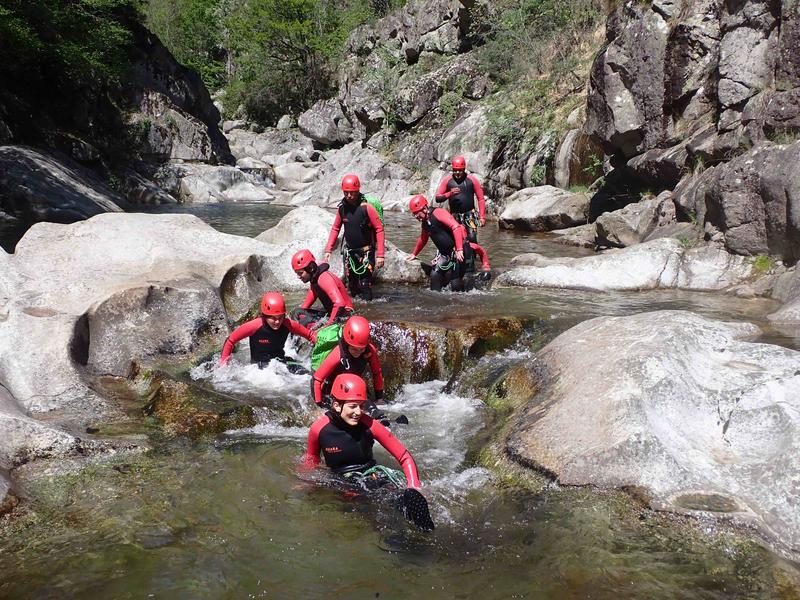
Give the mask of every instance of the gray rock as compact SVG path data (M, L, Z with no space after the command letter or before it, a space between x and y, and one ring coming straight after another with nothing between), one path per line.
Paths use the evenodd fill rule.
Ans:
M616 10L625 12L627 17L607 47L596 59L592 68L587 107L586 131L595 137L609 154L619 153L629 158L658 145L666 134L663 110L665 98L665 66L669 28L663 16L643 5L627 5Z
M551 259L539 266L510 269L497 277L494 286L513 286L603 290L684 289L702 291L722 290L745 281L754 274L751 261L743 257L733 255L709 245L686 249L679 240L664 238L617 250L607 251L601 254L582 258L571 258L563 257Z
M442 135L436 147L435 159L441 163L449 165L449 161L455 156L461 155L465 157L469 171L481 177L486 177L489 172L490 162L495 150L489 134L490 125L489 124L488 111L484 106L477 105L457 119Z
M31 148L20 146L0 146L0 209L27 225L42 221L69 223L84 219L105 212L121 212L120 205L127 206L125 199L97 178L94 173L64 158L57 158Z
M86 386L81 374L83 370L122 369L120 356L131 362L150 357L163 361L187 359L177 345L153 346L152 341L138 338L120 340L104 349L111 356L107 359L90 347L92 328L124 327L124 323L105 323L96 314L98 307L116 308L121 320L146 323L149 308L155 308L175 282L197 280L197 293L205 293L206 302L196 302L197 307L218 307L224 299L233 318L240 318L266 288L281 288L295 277L291 271L271 262L280 255L282 249L249 239L219 233L194 216L107 213L68 226L42 222L33 226L17 245L16 252L4 261L14 277L0 279L9 288L5 319L0 320L0 378L25 410L40 412L53 410L74 411L85 416L109 413L110 406ZM179 310L159 314L164 338L179 336L178 330L189 326ZM126 300L125 290L151 289L154 305L149 307L146 294L128 297L136 311L123 316L121 307ZM233 310L241 277L252 286L240 312ZM207 342L215 346L221 343L227 333L209 331ZM186 299L192 295L184 283L173 294ZM190 329L197 339L204 339L195 328ZM184 305L183 313L194 314L193 310ZM214 322L213 313L209 313L205 320Z
M267 129L261 134L243 130L234 130L230 132L229 137L232 151L237 160L248 158L254 159L272 165L293 161L295 156L300 155L302 160L311 160L316 153L314 149L312 140L304 135L297 129L280 130L276 129Z
M274 170L275 184L278 189L292 191L298 191L303 189L316 180L319 174L320 166L316 163L307 163L293 162L275 166Z
M296 124L293 115L283 115L278 121L276 125L276 129L281 130L287 130L293 128Z
M340 146L353 140L353 126L345 115L339 102L333 99L320 100L298 118L298 127L303 134L315 141L326 146Z
M549 185L520 190L507 199L504 210L500 214L500 227L506 229L521 229L531 231L545 231L564 228L586 223L589 206L589 196L585 194L574 194Z
M569 228L556 230L552 232L554 237L553 241L567 245L585 248L595 248L597 233L595 224L593 223ZM512 259L512 265L516 263Z
M707 170L700 175L681 183L675 191L676 203L696 212L699 221L706 221L723 232L726 247L733 252L745 255L772 254L792 263L800 256L800 175L793 167L800 159L800 141L787 145L768 145L759 147L722 165Z
M407 126L415 124L436 107L440 98L449 91L459 91L463 96L476 99L482 98L487 88L487 79L485 74L481 72L473 60L467 57L460 57L434 71L410 80L405 76L400 79L391 107L394 116Z
M270 186L254 174L247 173L236 167L207 165L198 163L192 164L183 164L175 163L163 166L156 174L156 179L165 189L169 189L181 202L204 203L212 203L232 201L242 201L259 202L274 200Z
M597 243L601 245L608 245L616 247L623 247L635 245L643 241L657 226L662 201L655 198L647 198L616 211L605 213L599 216L596 221Z
M536 364L544 379L541 393L514 419L505 446L512 456L551 472L561 484L643 489L655 508L730 519L756 526L773 544L800 555L800 513L796 509L796 477L800 445L800 353L785 348L749 342L760 334L757 327L748 323L722 323L686 312L666 311L617 318L603 317L586 321L558 337L537 355Z

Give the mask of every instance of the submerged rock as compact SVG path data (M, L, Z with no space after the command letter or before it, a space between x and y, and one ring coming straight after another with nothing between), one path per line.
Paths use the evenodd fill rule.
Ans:
M729 516L757 526L767 537L793 552L800 553L800 513L796 509L800 448L800 351L749 342L761 332L749 323L723 323L682 311L663 311L624 317L603 317L586 321L558 337L537 355L536 368L542 379L542 390L517 416L505 442L507 452L522 463L551 473L561 484L643 489L654 507L677 511Z

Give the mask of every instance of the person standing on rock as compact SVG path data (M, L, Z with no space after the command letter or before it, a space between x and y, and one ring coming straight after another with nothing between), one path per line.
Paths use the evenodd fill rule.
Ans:
M413 250L406 261L414 261L431 238L437 249L437 254L429 269L425 269L430 277L430 290L439 291L449 283L452 291L467 291L471 286L471 276L474 269L474 255L478 254L482 261L483 273L482 279L488 280L491 276L488 255L484 249L476 243L466 242L466 232L464 227L455 220L453 216L442 208L430 208L427 199L422 195L414 195L409 202L410 213L421 223L421 232Z
M469 241L477 243L477 232L478 226L484 227L485 221L485 198L481 184L474 175L466 173L466 159L462 156L455 156L451 163L452 174L445 177L440 183L435 196L436 202L443 202L447 200L450 212L457 221L465 227Z
M325 406L335 377L342 373L355 373L363 378L368 366L372 375L375 402L370 401L367 407L368 414L377 419L386 419L375 403L384 400L384 381L377 349L371 338L369 321L361 316L351 316L344 325L339 343L322 362L317 370L313 372L312 385L313 398L316 405L321 408Z
M299 323L286 317L285 300L279 292L268 292L263 295L260 307L260 316L237 327L225 340L219 362L220 366L227 364L237 343L246 337L249 337L251 363L257 363L261 369L274 359L286 364L289 371L295 374L307 374L308 370L298 363L285 357L284 347L289 334L297 335L312 342L316 341L316 334Z
M384 230L381 216L368 198L361 191L360 180L356 174L346 174L342 180L341 187L344 196L338 207L336 216L330 232L322 260L328 262L342 227L344 225L344 242L342 248L344 274L350 293L354 296L360 296L367 300L372 300L372 288L374 272L384 266Z
M310 288L299 308L295 310L293 314L294 318L304 325L317 328L346 320L353 311L353 303L343 283L339 277L330 271L328 263L324 262L318 265L314 256L307 248L295 253L291 260L291 266L300 280L304 283L310 283ZM322 303L324 310L310 309L317 299Z

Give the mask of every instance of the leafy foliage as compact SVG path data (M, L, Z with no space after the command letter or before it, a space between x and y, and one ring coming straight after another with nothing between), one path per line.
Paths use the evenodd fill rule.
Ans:
M129 66L132 35L130 28L131 20L136 19L135 0L0 0L0 53L4 58L0 63L0 111L4 112L18 142L51 144L54 132L81 139L110 150L121 146L115 132L119 129L118 110L111 99L114 90L124 78Z
M225 82L225 33L223 21L227 4L218 0L172 0L168 2L147 2L142 6L148 28L154 32L179 62L197 71L209 89L219 89Z
M343 57L347 38L356 27L384 15L399 4L399 0L143 0L147 23L179 61L198 71L209 89L225 88L227 113L233 113L241 107L253 121L272 124L283 114L303 112L318 100L332 96L336 90L335 72Z
M493 110L492 123L495 137L502 143L517 145L537 139L548 130L558 129L561 125L556 108L569 109L585 81L584 74L576 72L581 65L580 47L601 18L600 3L596 0L498 0L493 16L488 17L488 26L484 24L483 45L476 53L479 62L504 93L496 95Z
M71 2L60 0L4 0L0 10L0 54L8 59L0 61L0 74L5 77L21 77L32 83L45 81L51 86L54 81L59 85L78 85L90 79L117 78L123 74L127 65L127 47L130 41L130 32L120 21L121 16L132 9L133 0L75 0Z

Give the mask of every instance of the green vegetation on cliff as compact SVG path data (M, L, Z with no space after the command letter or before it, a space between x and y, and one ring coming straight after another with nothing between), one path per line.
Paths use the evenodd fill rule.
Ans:
M174 54L178 60L199 72L210 89L226 89L225 107L229 116L241 107L252 120L272 125L282 114L303 112L318 100L331 97L336 91L336 69L344 55L347 36L358 26L376 19L402 3L394 0L146 0L144 6L148 26Z
M481 35L483 44L476 53L479 62L503 93L495 96L491 115L494 132L499 141L513 145L535 142L547 132L564 128L564 118L585 100L584 88L593 55L599 43L592 38L603 17L602 3L597 0L500 0L486 18L490 21L479 25L488 32Z

